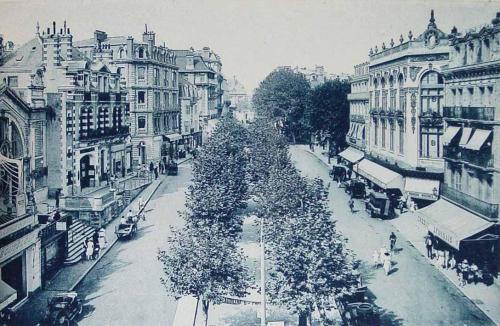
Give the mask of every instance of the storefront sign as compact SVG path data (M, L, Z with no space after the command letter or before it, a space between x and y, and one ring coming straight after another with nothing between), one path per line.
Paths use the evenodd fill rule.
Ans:
M67 223L64 221L60 222L56 222L56 230L59 231L66 231L67 229Z
M0 248L0 262L1 262L24 250L35 243L38 237L38 231L33 231L28 234L9 244L4 247Z

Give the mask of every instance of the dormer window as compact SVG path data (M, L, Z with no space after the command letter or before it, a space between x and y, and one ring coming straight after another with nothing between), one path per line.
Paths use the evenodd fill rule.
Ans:
M144 58L144 50L142 47L138 49L138 58L142 58L140 59Z

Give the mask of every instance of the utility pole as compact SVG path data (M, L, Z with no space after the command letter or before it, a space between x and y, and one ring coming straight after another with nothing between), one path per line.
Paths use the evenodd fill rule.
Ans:
M264 229L264 217L260 216L260 239L261 261L261 321L260 325L262 326L266 326L266 302L265 279L265 252Z

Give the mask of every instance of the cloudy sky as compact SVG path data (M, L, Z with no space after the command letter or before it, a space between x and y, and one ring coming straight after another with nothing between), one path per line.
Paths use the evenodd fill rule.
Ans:
M45 30L54 19L60 27L65 19L76 40L92 37L95 29L106 31L110 35L121 35L141 37L145 24L157 33L157 40L174 49L209 46L222 56L224 73L229 77L235 75L251 91L271 71L278 65L305 66L324 65L328 72L339 73L343 72L352 73L353 65L366 61L369 48L384 42L388 43L392 37L396 42L401 34L406 37L410 29L417 36L427 27L431 8L435 10L436 24L446 33L455 25L461 30L489 22L500 9L500 0L440 0L436 1L412 0L258 0L68 0L61 1L37 0L23 1L0 0L0 31L6 40L13 40L17 45L34 37L36 21Z

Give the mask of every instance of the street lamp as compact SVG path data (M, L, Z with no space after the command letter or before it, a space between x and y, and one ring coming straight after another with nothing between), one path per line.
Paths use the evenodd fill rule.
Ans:
M261 270L261 326L266 326L266 301L265 280L265 252L264 229L264 219L262 216L260 219L260 236Z

